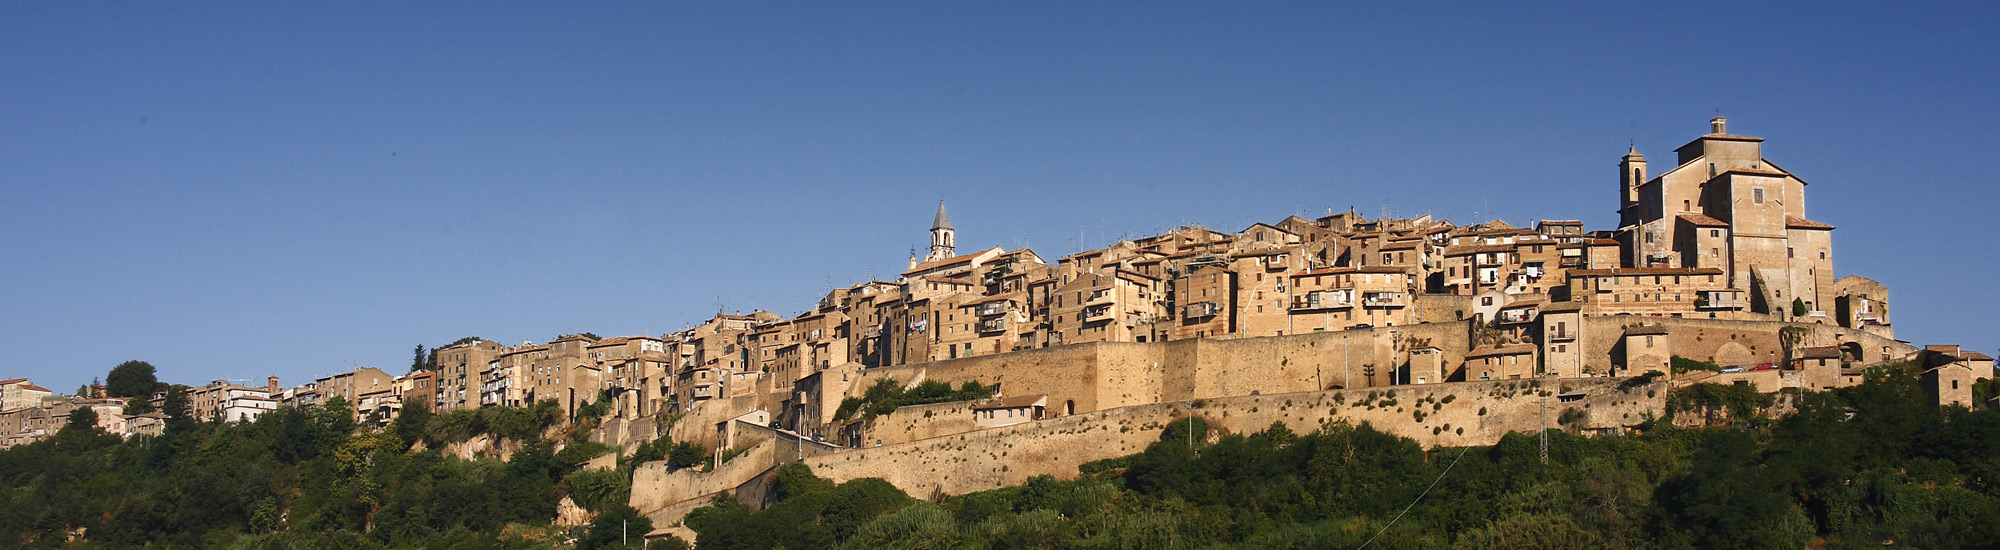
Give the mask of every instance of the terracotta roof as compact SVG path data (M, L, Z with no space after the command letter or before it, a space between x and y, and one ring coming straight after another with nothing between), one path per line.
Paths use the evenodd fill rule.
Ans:
M1505 305L1500 309L1510 309L1537 306L1541 304L1543 300L1535 298L1528 298L1515 301Z
M14 378L16 379L0 380L0 385L10 385L16 383L25 382L29 379L23 378Z
M1834 226L1802 218L1787 216L1786 221L1787 228L1809 229L1817 229L1830 230L1835 228Z
M1300 273L1292 275L1293 278L1321 275L1336 274L1367 273L1408 274L1408 268L1391 266L1349 266L1347 267L1334 267Z
M1636 275L1709 275L1722 274L1723 270L1716 268L1612 268L1610 269L1581 269L1568 271L1569 275L1586 276L1613 276Z
M1448 256L1461 256L1479 253L1496 252L1512 252L1518 248L1512 244L1496 244L1494 245L1464 245L1448 247L1444 250L1444 255Z
M1985 361L1992 361L1993 358L1982 353L1974 351L1964 351L1961 357L1966 360Z
M26 384L22 386L23 389L46 392L53 393L53 391L33 384Z
M1553 302L1543 307L1541 311L1545 314L1551 313L1572 312L1580 311L1584 305L1582 302Z
M602 347L622 345L628 342L633 337L612 337L599 340L588 347Z
M1689 222L1694 225L1704 227L1727 227L1727 223L1715 218L1703 214L1693 213L1685 213L1677 215L1679 219Z
M972 410L986 410L1020 408L1033 406L1039 402L1045 402L1047 394L1031 394L1018 396L1006 397L981 403L974 406Z
M1665 335L1669 333L1668 327L1661 325L1641 325L1637 326L1627 327L1625 331L1625 336L1658 335Z
M1421 244L1421 240L1410 240L1406 241L1392 242L1381 247L1380 250L1388 251L1389 250L1396 250L1415 249Z
M1823 347L1807 347L1800 350L1800 359L1837 359L1841 358L1842 354L1839 348L1834 346L1827 346Z
M1533 344L1513 344L1504 346L1489 348L1484 347L1475 349L1466 355L1467 359L1495 356L1530 354L1535 352L1538 348Z
M1024 293L1020 291L1013 291L983 298L971 303L978 304L1018 298Z
M922 263L905 271L906 274L962 263L970 262L989 252L1005 252L999 247L995 247L970 254L950 257L929 262Z

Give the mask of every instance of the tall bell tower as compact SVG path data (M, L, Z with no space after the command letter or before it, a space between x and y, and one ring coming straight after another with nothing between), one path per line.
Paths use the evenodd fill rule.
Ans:
M1639 187L1647 181L1647 160L1633 148L1628 148L1628 153L1619 162L1621 189L1621 199L1620 203L1621 227L1638 224Z
M949 220L944 203L941 200L930 231L931 241L930 250L924 261L932 261L949 258L955 256L955 231Z

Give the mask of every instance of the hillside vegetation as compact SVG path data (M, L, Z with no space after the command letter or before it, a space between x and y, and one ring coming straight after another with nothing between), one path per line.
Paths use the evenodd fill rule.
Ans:
M1628 436L1584 437L1552 432L1547 465L1541 462L1537 436L1512 433L1492 448L1427 448L1369 427L1333 424L1309 434L1295 434L1279 424L1257 434L1209 434L1203 422L1175 423L1142 454L1085 465L1080 479L1034 478L1024 485L921 503L872 478L831 485L794 464L781 475L778 504L754 513L729 500L693 512L684 523L699 533L697 548L1361 548L1744 548L1859 547L1980 548L2000 539L2000 412L1929 408L1909 371L1881 368L1867 385L1798 396L1798 413L1775 421L1755 412L1758 396L1733 387L1690 387L1677 406L1731 410L1738 420L1722 428L1680 428L1659 420Z
M1879 369L1864 386L1794 396L1795 414L1772 420L1760 411L1768 401L1730 387L1690 387L1671 398L1678 409L1728 411L1717 427L1681 428L1656 420L1625 436L1585 437L1553 432L1545 465L1535 435L1513 433L1492 447L1428 449L1365 425L1331 424L1301 435L1279 425L1251 434L1213 434L1200 419L1174 423L1143 453L1084 465L1078 479L1035 478L1020 486L924 502L876 478L829 483L798 464L780 470L773 507L754 512L726 498L685 518L699 548L1358 548L1858 548L1863 547L1980 548L2000 539L2000 412L1932 409L1908 370ZM654 528L622 502L629 493L630 460L611 470L578 471L576 464L613 449L580 441L545 407L407 415L384 430L357 429L345 404L336 400L316 409L281 409L248 424L208 424L177 417L163 437L126 440L72 427L45 441L0 452L0 548L613 548ZM461 459L437 449L471 437L513 437L508 458ZM597 515L589 526L556 527L557 504L565 495ZM644 460L702 454L664 441L637 450Z

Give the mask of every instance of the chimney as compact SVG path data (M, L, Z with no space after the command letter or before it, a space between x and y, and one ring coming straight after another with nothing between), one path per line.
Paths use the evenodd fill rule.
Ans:
M1712 134L1726 134L1726 118L1719 116L1711 119Z
M267 389L268 393L275 395L279 393L279 377L275 376L269 376L267 384Z

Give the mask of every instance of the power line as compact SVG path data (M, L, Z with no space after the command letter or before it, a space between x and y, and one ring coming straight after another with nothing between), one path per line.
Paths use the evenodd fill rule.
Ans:
M1471 447L1463 447L1461 452L1447 468L1436 478L1426 488L1413 502L1400 512L1386 525L1357 549L1358 550L1364 549L1396 523L1402 517L1428 494L1442 478L1450 472Z

